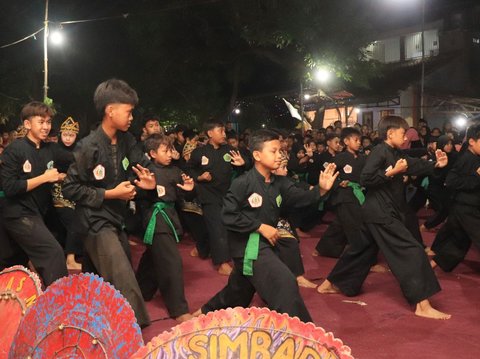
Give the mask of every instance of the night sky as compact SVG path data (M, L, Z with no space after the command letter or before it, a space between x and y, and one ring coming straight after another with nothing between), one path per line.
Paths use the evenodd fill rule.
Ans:
M197 89L199 93L205 92L213 76L221 77L228 67L211 63L210 54L206 53L198 57L198 68L192 68L190 55L199 51L191 39L197 36L195 26L201 27L202 15L218 11L219 17L222 0L161 1L135 0L50 0L49 10L50 28L54 29L63 21L112 17L112 19L64 25L62 29L66 39L64 44L58 47L49 44L49 97L53 98L61 116L71 114L94 121L92 98L94 88L103 80L113 77L125 79L137 90L144 107L160 108L162 98L174 107L194 101L199 95L188 96L188 79L183 78L181 59L184 50L186 65L193 73L191 87L200 82L204 88ZM33 99L41 99L43 92L43 31L35 38L7 48L0 49L0 102L23 103ZM13 42L34 32L43 26L45 0L1 0L0 29L0 46ZM240 84L238 98L255 98L258 94L288 92L297 87L297 82L292 79L292 74L281 65L259 57L245 59L248 64L242 78L253 79ZM421 18L419 0L356 0L365 2L365 9L370 9L369 26L374 32L398 26L408 26L419 22ZM445 0L427 0L427 19L444 10L450 11L453 6L467 6L475 1ZM210 99L218 98L218 107L228 104L230 94L221 99L219 94L230 91L231 83L219 81L212 84ZM144 37L134 31L138 23L153 24L153 29ZM159 72L158 66L170 66L169 59L170 54L174 64L165 71L169 73L156 83ZM160 55L153 44L158 44L160 36L165 48L176 49ZM187 13L193 13L199 18L196 26L184 22ZM213 26L214 31L222 32L225 25L220 19L217 27ZM350 21L338 13L338 21ZM278 0L279 6L286 6L284 1ZM175 43L168 44L169 34ZM209 74L203 76L202 69ZM154 34L159 30L159 38Z

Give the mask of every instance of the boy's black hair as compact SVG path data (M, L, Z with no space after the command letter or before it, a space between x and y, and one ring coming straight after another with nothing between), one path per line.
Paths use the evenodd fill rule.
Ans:
M105 108L110 104L128 104L133 106L137 105L139 100L136 91L129 86L125 81L113 78L99 84L96 89L94 95L94 103L96 110L99 115L103 117L105 113Z
M355 136L361 137L361 132L357 129L353 127L344 127L346 128L342 128L340 138L341 142L344 142L345 139L350 137Z
M362 144L364 140L369 140L370 142L371 143L372 143L372 139L368 136L362 136L361 139Z
M269 130L259 130L255 132L249 137L248 145L249 143L249 148L252 152L255 151L260 151L263 149L264 145L265 142L269 142L275 140L279 140L279 136L276 132Z
M147 123L151 121L155 121L159 123L160 125L160 122L159 117L158 117L154 115L145 115L142 121L142 127L145 127Z
M186 129L183 133L183 137L187 139L187 138L191 140L192 139L199 134L198 133L198 132L192 129Z
M156 151L160 146L161 145L165 145L169 148L173 147L171 139L166 135L157 133L158 134L153 134L148 137L145 141L144 147L147 154L149 154L151 150L152 151Z
M23 121L35 116L36 116L47 117L45 116L53 117L54 113L53 109L49 107L49 106L42 102L37 101L33 101L31 102L26 104L22 109L20 113L20 116L21 124L23 124Z
M318 141L317 140L316 145L321 145L326 146L326 142L324 141Z
M387 138L387 134L388 130L393 129L397 129L404 128L406 132L409 128L408 124L405 119L399 116L391 115L390 116L386 116L380 120L380 121L378 125L378 134L380 139L386 140Z
M185 125L181 124L177 124L174 129L173 132L176 133L183 132L187 130L188 129Z
M334 133L330 133L326 135L325 142L327 142L333 140L335 138L340 138L338 134Z
M213 119L210 119L209 121L204 124L204 130L206 133L211 130L218 127L225 127L224 123L220 121L217 121Z
M471 126L467 129L466 136L466 140L468 141L471 139L475 140L476 142L479 138L480 140L480 124L476 124Z
M239 139L237 134L233 132L231 132L226 135L227 140L230 139L236 139L238 141Z

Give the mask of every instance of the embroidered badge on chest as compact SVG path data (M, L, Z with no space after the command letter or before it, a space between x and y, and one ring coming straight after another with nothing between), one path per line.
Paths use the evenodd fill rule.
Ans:
M93 174L96 180L100 180L104 179L105 175L105 168L100 164L96 166L93 171Z
M125 171L127 170L130 163L127 157L125 157L122 161L122 165Z
M390 166L386 168L385 172L387 172L393 169L392 165L390 165Z
M352 173L352 168L351 166L347 164L348 165L345 165L343 169L344 173L348 174Z
M166 193L165 187L160 185L158 185L156 186L157 192L158 197L163 197Z
M31 163L27 160L26 160L23 165L23 171L26 173L30 173L32 169Z
M248 199L248 201L251 207L253 208L257 208L262 206L263 199L261 198L263 197L256 193L253 193Z
M326 162L323 164L324 169L326 169L329 164L330 163Z
M208 165L209 161L208 157L204 156L202 156L201 161L201 165L206 166L204 165Z
M282 196L279 194L276 198L276 203L278 207L280 207L282 202Z
M232 158L232 156L230 154L226 153L225 153L223 157L224 161L227 162L231 162Z

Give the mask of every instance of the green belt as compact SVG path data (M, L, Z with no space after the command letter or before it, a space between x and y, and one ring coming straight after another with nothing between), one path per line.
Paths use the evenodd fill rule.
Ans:
M0 198L4 198L5 196L5 195L4 191L0 191Z
M260 234L256 232L254 232L249 235L249 237L245 251L244 259L243 264L243 274L247 276L253 276L253 261L258 260Z
M348 186L352 188L354 196L357 198L361 206L365 201L365 196L362 190L360 185L358 183L349 181Z
M174 226L170 219L164 210L166 208L173 208L175 203L159 202L154 203L154 209L151 217L147 226L144 237L144 243L151 245L153 240L154 233L156 225L156 217L159 212L163 217L168 226L170 227L175 237L176 242L180 242L178 236Z
M422 187L426 190L428 189L429 185L429 179L430 178L426 177L422 180L421 184L421 188Z

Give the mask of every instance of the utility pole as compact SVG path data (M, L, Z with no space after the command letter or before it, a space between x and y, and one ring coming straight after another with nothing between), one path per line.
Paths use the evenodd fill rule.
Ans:
M44 31L44 87L43 85L44 93L44 101L47 99L48 95L48 30L49 32L48 25L48 6L49 0L46 0L45 10Z

